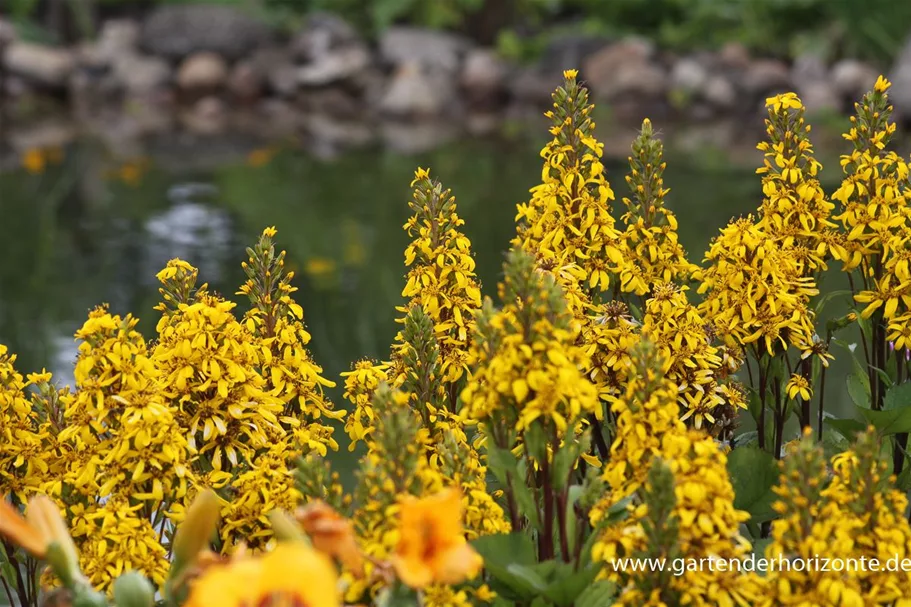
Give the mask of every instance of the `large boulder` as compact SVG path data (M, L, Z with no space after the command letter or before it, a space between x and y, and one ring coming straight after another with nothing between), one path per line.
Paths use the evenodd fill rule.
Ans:
M68 50L21 41L14 41L6 47L2 57L3 65L6 70L28 82L48 87L59 88L65 87L76 65L75 55Z
M149 53L175 61L197 52L207 51L216 53L231 61L239 59L268 42L272 36L269 28L255 19L227 6L211 5L176 5L159 7L147 18L142 28L140 44Z
M225 60L218 54L208 51L202 51L189 56L181 64L177 73L176 81L180 89L192 92L216 90L226 83L229 71Z

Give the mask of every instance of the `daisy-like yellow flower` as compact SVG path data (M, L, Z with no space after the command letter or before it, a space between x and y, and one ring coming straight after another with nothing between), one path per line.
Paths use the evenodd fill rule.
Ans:
M797 374L793 374L788 381L786 388L789 399L795 399L799 396L803 401L809 401L812 396L812 388L806 378Z
M392 563L399 578L407 585L413 588L422 588L434 583L455 584L474 577L482 567L482 559L466 541L462 526L461 497L458 489L451 488L429 497L421 499L410 498L402 500L400 514L399 541L392 559Z
M275 550L259 557L240 557L222 565L209 567L194 584L185 607L246 607L262 605L304 605L308 607L339 607L341 603L336 589L337 573L327 557L301 542L280 543Z

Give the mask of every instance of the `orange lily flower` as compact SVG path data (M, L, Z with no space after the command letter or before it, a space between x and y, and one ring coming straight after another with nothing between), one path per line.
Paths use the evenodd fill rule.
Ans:
M466 541L462 524L461 494L458 489L452 488L423 499L407 498L401 504L399 532L401 536L391 561L398 576L407 585L413 588L422 588L432 583L455 584L474 577L483 565L482 558Z
M295 513L295 517L310 539L315 549L339 560L346 570L358 577L363 576L364 558L357 544L351 521L343 517L325 502L316 500L301 508Z

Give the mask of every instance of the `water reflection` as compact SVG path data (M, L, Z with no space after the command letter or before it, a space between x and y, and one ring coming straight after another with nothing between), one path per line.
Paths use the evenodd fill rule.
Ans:
M140 329L150 335L158 318L153 308L159 298L154 274L172 257L182 257L200 268L200 279L231 299L243 280L244 250L266 225L278 226L278 243L288 251L287 266L297 274L298 296L311 334L313 354L333 379L361 356L385 357L397 327L393 321L404 282L403 250L408 239L401 228L407 216L408 186L416 166L427 166L453 190L475 253L484 293L494 294L503 254L514 232L515 203L527 199L528 189L540 179L538 138L465 138L441 148L407 155L378 144L344 152L325 161L296 147L265 146L256 140L233 141L227 150L155 140L127 165L106 155L104 148L89 140L73 144L38 171L25 167L0 173L2 262L0 266L0 340L19 354L22 372L48 367L70 382L75 348L71 336L92 306L108 301L115 313L132 312L141 318ZM693 261L699 262L712 236L732 217L755 210L761 199L760 183L753 170L759 158L735 166L724 152L668 152L668 206L679 215L680 239ZM844 361L838 361L832 373L831 396L847 408L847 397L842 395ZM616 192L623 197L624 161L605 162ZM830 162L827 190L838 180L838 162ZM341 389L330 395L339 403Z

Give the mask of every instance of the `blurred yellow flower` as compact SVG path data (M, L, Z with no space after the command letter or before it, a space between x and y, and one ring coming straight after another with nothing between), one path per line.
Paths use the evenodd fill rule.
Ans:
M257 557L245 557L236 558L224 565L216 565L208 568L194 584L185 607L248 607L252 605L305 605L309 607L340 607L340 600L336 589L337 574L329 559L303 543L281 543L273 551Z
M407 585L414 588L422 588L432 583L455 584L474 577L482 567L482 559L466 541L462 527L461 496L458 489L450 488L427 498L419 499L411 498L401 501L399 541L391 561L399 578Z
M310 539L314 547L319 551L339 560L345 569L359 578L363 573L363 557L356 541L352 522L342 516L326 503L320 500L316 500L301 508L295 513L295 517Z

